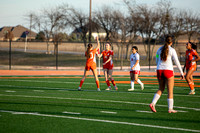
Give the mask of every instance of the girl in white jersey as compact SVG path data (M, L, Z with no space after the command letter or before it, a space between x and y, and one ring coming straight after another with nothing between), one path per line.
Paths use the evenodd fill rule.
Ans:
M175 113L178 111L173 110L173 102L174 104L173 97L174 77L173 72L173 66L172 59L173 59L179 70L181 74L181 78L183 79L184 77L182 69L176 53L175 49L171 47L172 43L172 37L167 35L165 45L161 47L157 50L156 56L157 70L157 76L159 84L159 89L154 96L154 97L151 104L148 106L151 108L152 112L156 112L155 106L157 102L162 94L165 88L165 84L167 85L168 95L168 100L167 98L168 104L168 112L171 113Z
M130 68L131 67L130 71L131 83L131 89L128 89L128 91L133 91L134 89L134 81L138 81L136 82L139 83L141 86L142 91L144 89L144 85L140 80L139 78L138 80L138 75L140 74L140 70L139 59L140 57L138 53L138 48L135 46L133 46L132 49L132 54L130 56L130 66L131 64Z

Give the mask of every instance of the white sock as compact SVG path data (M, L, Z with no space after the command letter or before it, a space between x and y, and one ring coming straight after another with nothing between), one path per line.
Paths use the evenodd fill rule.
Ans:
M134 80L131 80L131 89L134 89Z
M137 81L137 84L138 82L141 86L143 84L139 78Z
M172 99L167 99L168 103L168 109L171 110L173 109L174 100Z
M161 96L156 93L154 96L153 100L152 101L152 102L155 106L156 104L160 97Z

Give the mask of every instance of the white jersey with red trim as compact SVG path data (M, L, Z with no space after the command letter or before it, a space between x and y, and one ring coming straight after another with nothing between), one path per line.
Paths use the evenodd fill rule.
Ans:
M138 53L133 54L133 52L130 56L130 68L131 66L130 71L137 70L140 70L140 66L139 63L137 64L133 70L131 69L135 64L137 60L140 60L140 57Z
M172 70L173 72L173 65L172 60L174 61L178 68L181 74L183 75L183 71L182 71L180 63L178 59L177 53L176 53L175 49L170 46L169 47L168 45L169 49L167 57L167 60L165 61L161 60L161 52L164 46L161 47L157 50L156 57L157 70Z

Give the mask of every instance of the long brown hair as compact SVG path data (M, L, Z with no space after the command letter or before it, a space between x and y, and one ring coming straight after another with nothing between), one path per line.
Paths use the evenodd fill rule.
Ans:
M168 52L169 50L168 45L172 43L172 36L167 36L166 38L164 47L162 48L161 55L161 60L166 61L167 59Z
M91 58L90 57L90 51L91 47L92 47L94 46L90 43L89 42L86 53L87 59Z

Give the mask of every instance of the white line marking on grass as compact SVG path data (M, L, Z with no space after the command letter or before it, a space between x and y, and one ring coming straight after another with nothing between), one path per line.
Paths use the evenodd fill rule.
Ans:
M177 110L177 112L181 112L186 113L189 111Z
M102 113L115 114L117 114L117 112L104 111L99 111Z
M147 113L152 113L154 112L148 111L136 110L136 112Z
M35 92L45 92L42 90L32 90Z
M72 112L68 112L66 111L61 113L69 114L73 114L80 115L82 113Z
M32 89L36 88L43 89L56 90L54 89L63 90L61 89L66 90L78 90L76 89L59 88L56 88L42 87L26 86L22 86L8 85L0 85L0 86L7 87L12 87L27 88L34 88ZM121 93L132 93L136 94L149 95L156 94L154 93L150 93L136 92L130 92L126 91L128 92L118 92ZM174 94L174 96L189 97L191 97L191 95L186 94L188 95L186 95ZM198 98L199 96L200 98L200 96L194 95L192 95L192 97ZM108 92L117 92L115 91L105 91ZM161 94L164 95L169 95L167 94ZM148 90L150 90L149 88Z
M82 101L86 101L101 102L116 103L125 104L129 104L142 105L149 106L149 103L140 103L136 102L122 101L106 100L91 99L77 98L72 98L56 97L52 97L40 96L36 96L20 95L10 95L0 94L0 96L6 96L15 97L19 97L34 98L39 98L50 99L54 99L67 100L71 100ZM191 110L200 111L200 108L192 108L188 107L174 106L174 108L177 108ZM156 104L156 106L163 107L169 107L166 105L162 105Z
M183 128L177 128L173 127L161 126L155 125L141 124L137 123L125 122L118 121L106 120L99 119L85 118L75 117L65 116L57 115L43 114L31 112L30 113L24 112L17 112L4 110L0 110L0 112L19 114L27 115L40 116L47 117L62 118L68 119L83 120L87 121L102 122L106 123L119 124L125 125L138 126L145 127L154 128L165 129L172 130L183 131L196 132L200 132L200 130L196 130Z
M15 91L7 90L4 92L13 93L17 91Z

